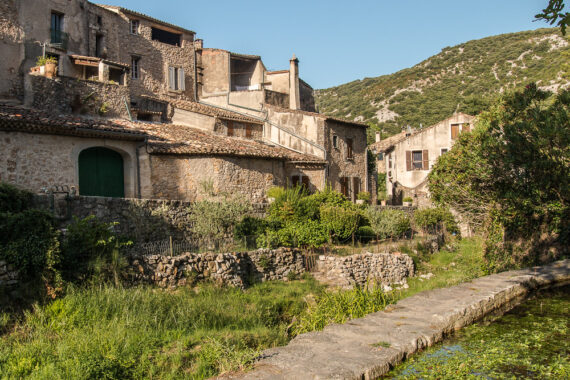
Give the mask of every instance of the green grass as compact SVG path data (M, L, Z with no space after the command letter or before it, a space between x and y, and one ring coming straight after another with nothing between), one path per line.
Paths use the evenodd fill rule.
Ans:
M397 290L387 294L376 288L345 291L326 291L309 276L303 276L303 281L262 283L245 290L204 285L194 289L182 288L172 292L148 286L129 288L119 288L108 286L69 289L65 296L46 305L38 305L25 313L19 322L0 338L0 379L24 378L37 379L118 379L143 378L156 379L207 378L223 372L241 370L248 367L262 349L286 344L296 334L320 329L332 322L341 323L382 309L389 304L423 290L452 285L480 275L481 253L481 241L476 239L463 239L455 252L444 251L431 255L415 254L411 248L401 247L414 255L421 272L432 272L435 276L428 280L409 279L410 289ZM0 333L8 324L8 315L0 313Z
M24 319L12 332L0 338L0 378L62 379L145 378L173 379L178 378L206 378L221 372L242 369L264 348L286 344L289 338L287 330L292 318L305 308L305 297L320 292L322 288L312 280L289 283L278 282L259 284L245 291L239 289L204 286L195 289L183 288L173 292L147 287L124 289L107 286L84 289L72 289L66 296L43 307L38 306L25 314Z

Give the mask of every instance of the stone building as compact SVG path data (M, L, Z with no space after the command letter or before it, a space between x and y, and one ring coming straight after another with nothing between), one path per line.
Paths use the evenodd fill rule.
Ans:
M0 69L0 147L4 153L0 159L0 179L38 192L58 185L86 195L197 200L213 192L240 193L256 201L263 201L269 187L303 184L311 190L322 189L328 183L354 200L359 191L368 190L366 155L366 125L315 113L313 89L299 78L299 61L293 56L287 70L267 71L260 57L204 47L192 31L122 7L93 4L85 0L5 0L0 5L0 63L5 63ZM57 76L45 76L46 67L36 67L36 59L43 56L57 59Z
M383 140L378 140L368 148L376 155L378 172L386 173L386 187L388 198L392 204L401 204L404 197L412 197L417 205L429 205L427 183L427 177L438 157L444 154L450 149L461 132L469 132L475 117L462 113L457 113L452 116L432 126L417 131L407 130Z

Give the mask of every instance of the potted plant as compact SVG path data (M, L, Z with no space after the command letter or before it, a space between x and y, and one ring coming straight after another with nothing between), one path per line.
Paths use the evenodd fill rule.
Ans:
M386 206L387 202L387 196L386 191L378 191L378 200L379 200L381 205L384 206Z
M46 58L45 59L45 76L48 78L54 78L56 75L58 60L52 57L48 57Z
M405 197L403 200L403 206L407 207L411 207L412 205L413 199L410 197Z
M357 194L357 198L356 202L357 204L361 204L368 203L370 200L370 193L366 191L362 191Z

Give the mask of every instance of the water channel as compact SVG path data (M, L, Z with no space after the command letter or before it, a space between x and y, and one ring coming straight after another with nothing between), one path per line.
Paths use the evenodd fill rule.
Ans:
M463 329L444 341L411 358L397 367L383 378L400 379L570 379L570 286L539 291L523 303L498 319L483 321Z

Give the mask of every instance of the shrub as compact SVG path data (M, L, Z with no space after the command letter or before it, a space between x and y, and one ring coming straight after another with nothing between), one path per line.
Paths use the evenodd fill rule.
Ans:
M242 221L235 226L234 233L234 238L241 240L245 240L248 247L253 244L258 236L263 234L269 224L263 219L254 217L247 216L242 219Z
M357 199L362 200L363 200L368 203L369 202L371 197L370 193L366 191L362 191L357 194Z
M409 197L405 197L404 199L403 197L403 202L413 202L413 198Z
M193 224L193 232L200 238L211 242L214 240L223 238L233 234L234 228L243 217L243 215L250 211L252 205L241 199L224 199L220 201L213 201L207 200L196 202L191 206L191 212L189 219Z
M369 226L362 226L357 229L356 235L360 242L365 243L367 243L373 239L376 235L373 229Z
M410 230L411 226L409 217L405 212L391 209L379 210L374 207L369 207L367 213L370 223L370 225L376 235L382 238L396 238L400 237L405 233Z
M331 238L333 237L338 240L344 240L350 237L355 232L358 227L360 216L358 212L347 208L324 204L320 208L321 223L325 226L328 231Z
M448 233L458 233L459 231L456 220L451 212L444 208L428 208L426 209L416 210L414 214L414 224L423 231L429 233L434 233L443 226Z
M0 183L0 212L7 212L14 213L21 212L32 207L33 194L32 193L18 188L12 185L5 183Z

